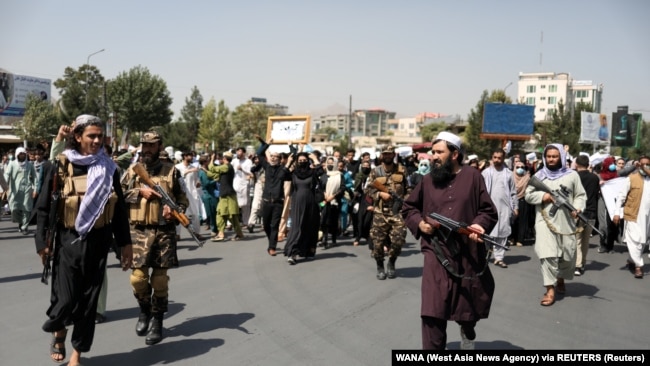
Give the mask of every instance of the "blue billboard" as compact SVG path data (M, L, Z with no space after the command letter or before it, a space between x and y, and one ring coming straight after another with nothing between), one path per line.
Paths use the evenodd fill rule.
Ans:
M504 137L513 138L519 137L528 139L534 132L534 106L515 104L491 103L484 103L482 135L498 135L495 137L502 138Z

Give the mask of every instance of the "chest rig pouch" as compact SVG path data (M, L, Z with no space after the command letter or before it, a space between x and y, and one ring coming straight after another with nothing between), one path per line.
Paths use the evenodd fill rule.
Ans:
M385 186L392 192L393 192L400 197L403 197L404 187L404 177L405 173L404 168L401 164L398 164L396 170L389 174L388 175L382 166L377 167L375 180L380 184ZM375 206L384 214L397 214L401 208L401 202L391 197L391 200L384 202L383 200L379 199Z
M61 197L62 198L59 202L59 220L66 229L74 229L76 219L79 214L79 208L87 190L87 175L74 176L73 166L65 156L62 154L57 157L60 163L59 166L58 176L62 184ZM112 219L117 201L117 196L113 189L103 211L97 219L93 227L94 229L101 228L109 224Z
M129 203L129 216L131 224L140 225L159 225L162 221L162 207L160 199L155 199L147 200L142 197L138 197L137 201L133 203ZM174 172L173 165L163 163L160 172L154 175L149 172L150 177L154 184L160 185L166 193L173 197L171 193L174 185ZM129 173L133 182L128 189L139 189L145 185L130 167Z

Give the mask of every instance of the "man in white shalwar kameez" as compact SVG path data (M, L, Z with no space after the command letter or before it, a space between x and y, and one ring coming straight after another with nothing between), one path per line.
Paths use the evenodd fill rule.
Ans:
M238 205L239 205L241 214L240 221L242 223L249 223L250 207L248 203L249 189L249 182L252 175L251 170L253 164L251 160L246 157L246 149L240 146L236 151L236 156L231 163L235 172L235 176L233 182L233 187L236 193Z
M570 212L564 207L557 210L554 216L549 215L554 201L551 194L542 191L529 184L526 189L525 200L530 204L535 206L536 216L535 221L536 239L534 249L540 260L543 283L547 290L540 304L544 306L554 305L556 293L563 294L566 290L564 281L573 279L575 268L577 242L576 238L577 226L576 218L578 213L584 211L586 204L586 195L579 176L577 172L570 169L566 166L566 153L564 147L560 144L551 144L546 146L543 153L543 168L533 175L552 190L561 190L563 185L569 191L567 200L578 211Z
M511 219L518 215L518 204L517 193L512 171L504 164L505 153L502 149L498 149L492 152L492 165L483 171L482 175L485 181L487 190L498 212L498 222L489 235L496 238L505 248L507 240L511 233ZM494 246L493 251L495 261L494 264L502 268L507 268L507 264L504 261L505 249L500 247Z
M190 152L184 152L181 157L182 161L174 166L180 173L183 178L183 187L190 205L185 212L191 220L192 227L196 233L200 233L200 222L202 210L205 211L201 198L202 193L197 185L199 183L198 172L198 168L192 165L193 159L193 154ZM181 227L179 223L176 228L176 234L180 236Z
M633 272L635 278L642 279L644 274L643 269L644 262L642 256L645 245L649 243L650 239L650 157L644 156L639 159L640 166L638 172L629 175L625 180L625 187L620 193L617 200L618 206L612 221L618 226L621 217L625 220L624 231L624 241L627 246L629 254L628 265L629 269Z

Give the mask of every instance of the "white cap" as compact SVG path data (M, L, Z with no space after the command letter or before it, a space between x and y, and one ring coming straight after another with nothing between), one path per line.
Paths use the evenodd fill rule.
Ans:
M585 152L581 152L580 151L579 156L585 156L589 157L590 156L589 153Z
M15 153L14 151L15 155L16 156L22 153L26 153L26 149L23 147L18 147L17 149L16 147Z
M462 143L460 137L452 133L446 131L442 131L434 138L434 142L436 140L443 140L453 145L460 150L461 148Z
M470 155L467 157L468 161L474 160L478 160L478 156L475 154L471 154L473 155Z

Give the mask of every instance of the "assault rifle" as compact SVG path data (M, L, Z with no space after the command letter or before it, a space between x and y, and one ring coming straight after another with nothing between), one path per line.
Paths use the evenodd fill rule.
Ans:
M570 212L577 212L577 217L602 237L604 237L603 233L591 224L589 222L587 218L583 213L578 211L569 201L569 195L572 191L562 184L559 190L553 190L536 177L534 176L530 178L530 179L528 184L539 190L550 194L553 199L553 206L549 211L549 216L553 218L559 208L564 208Z
M48 251L47 255L43 257L43 270L41 280L42 283L47 285L49 276L51 271L51 261L52 259L57 230L56 225L57 227L58 204L60 196L58 173L59 160L54 158L52 180L52 189L51 193L48 220L45 236L46 247Z
M374 180L371 185L376 189L381 192L390 194L393 201L392 212L395 216L400 213L403 203L403 198L396 193L392 190L387 187L376 180Z
M175 202L171 198L159 184L155 184L151 179L145 168L140 163L136 163L133 167L134 172L138 175L144 184L156 190L157 193L160 194L163 205L167 205L171 210L172 215L182 226L186 228L199 247L202 247L205 241L199 234L195 232L188 217L182 212L180 206Z
M453 232L456 232L462 235L468 236L471 234L477 234L480 239L485 242L493 245L505 250L509 250L508 246L505 246L498 242L495 238L483 233L481 233L467 224L462 222L457 222L451 219L433 212L428 215L432 218L438 221L440 225Z

